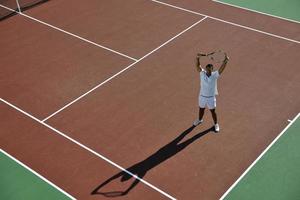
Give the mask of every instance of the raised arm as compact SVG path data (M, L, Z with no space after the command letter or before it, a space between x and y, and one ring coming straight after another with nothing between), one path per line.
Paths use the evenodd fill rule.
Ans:
M196 68L198 72L200 72L204 69L201 67L200 58L202 56L206 56L206 54L198 53L196 59Z
M220 75L222 72L223 72L226 66L228 61L229 61L229 56L228 58L227 54L225 54L225 58L221 66L218 71Z

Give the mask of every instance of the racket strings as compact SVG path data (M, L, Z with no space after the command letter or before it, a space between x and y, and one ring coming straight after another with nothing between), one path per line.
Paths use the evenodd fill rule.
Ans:
M215 62L219 63L224 61L225 57L225 53L221 51L218 51L214 52L212 54L208 55L208 58L214 62Z

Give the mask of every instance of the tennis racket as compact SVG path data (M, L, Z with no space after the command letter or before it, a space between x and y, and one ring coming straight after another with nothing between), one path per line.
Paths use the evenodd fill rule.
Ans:
M220 50L207 54L207 57L212 61L217 63L221 63L225 60L226 56L226 53L224 51Z

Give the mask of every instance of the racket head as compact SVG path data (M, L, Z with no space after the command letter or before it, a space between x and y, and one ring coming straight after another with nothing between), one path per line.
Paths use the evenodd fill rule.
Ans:
M226 56L226 53L225 52L221 50L218 50L213 52L209 54L208 53L208 58L213 62L217 63L221 63L225 60Z

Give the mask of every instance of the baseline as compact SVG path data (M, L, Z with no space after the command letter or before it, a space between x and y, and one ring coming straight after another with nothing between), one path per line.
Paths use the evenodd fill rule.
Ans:
M172 196L156 187L150 183L140 178L134 174L117 164L99 153L84 145L79 142L68 136L64 133L56 129L42 121L33 116L19 108L12 104L1 98L0 97L0 101L1 101L11 107L25 115L35 121L45 126L53 131L57 134L63 137L79 146L84 149L96 156L100 158L119 169L125 172L136 179L140 181L151 188L172 200L176 200L176 198L172 197Z
M207 15L197 12L187 9L163 2L156 0L150 0L153 2L167 6L171 7L187 12L192 13L198 15L205 16L211 19L225 23L235 26L239 27L253 31L257 32L270 36L281 39L291 42L295 43L300 44L300 41L299 41L285 37L274 34L268 32L262 31L257 29L242 25L228 21L218 18Z
M88 43L101 48L112 52L119 55L127 58L134 61L137 61L137 59L129 56L117 51L104 46L96 43L94 42L77 35L70 32L69 32L57 27L50 24L42 21L30 16L25 14L21 12L18 12L5 6L1 4L0 3L0 7L1 7L14 12L23 16L36 22L40 23L56 30L71 36Z

